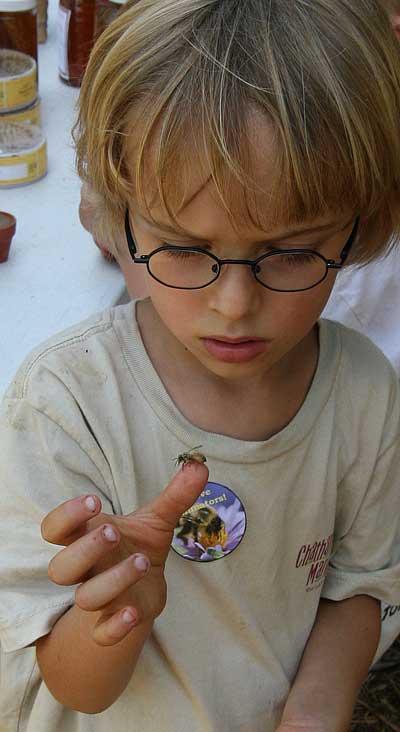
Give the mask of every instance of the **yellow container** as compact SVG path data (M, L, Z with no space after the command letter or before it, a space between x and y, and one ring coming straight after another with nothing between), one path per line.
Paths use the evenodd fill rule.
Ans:
M0 113L7 112L16 111L32 104L35 100L37 96L37 68L35 60L31 57L17 51L6 49L0 49Z
M42 178L47 172L47 150L46 141L38 127L28 125L24 122L13 122L5 121L3 116L0 120L0 188L5 188L29 184Z
M2 121L7 122L11 121L24 123L28 125L32 125L41 128L41 114L40 99L38 98L35 102L28 107L18 111L14 112L0 113L0 127Z

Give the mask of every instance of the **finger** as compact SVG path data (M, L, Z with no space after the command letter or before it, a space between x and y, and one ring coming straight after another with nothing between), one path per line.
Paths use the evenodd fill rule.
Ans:
M101 619L95 626L92 632L92 638L99 646L112 646L124 639L132 629L136 626L139 621L138 614L135 608L129 606L114 614L105 621Z
M64 585L71 585L80 582L91 568L104 556L118 545L120 537L119 533L112 524L106 524L91 531L55 555L49 563L48 574L51 580L57 584Z
M173 478L169 484L161 494L150 504L145 508L151 510L174 530L179 519L184 512L193 505L203 490L207 482L208 476L208 469L203 463L187 462L178 473Z
M74 541L85 533L86 526L86 522L98 514L101 509L101 501L96 495L86 495L71 499L59 505L45 516L41 524L41 533L44 540L50 543L58 545L67 545Z
M99 574L80 585L75 594L75 600L77 605L82 609L88 611L93 611L98 610L114 600L129 587L137 583L142 577L146 575L150 568L150 561L142 554L134 554L129 557L115 566Z

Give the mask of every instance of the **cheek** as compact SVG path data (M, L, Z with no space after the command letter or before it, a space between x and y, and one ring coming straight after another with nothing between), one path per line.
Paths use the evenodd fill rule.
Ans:
M132 299L148 297L149 292L147 271L144 265L138 265L121 257L118 261L125 280L126 287L131 298Z
M149 285L149 293L153 306L162 320L173 333L184 333L188 330L193 329L193 325L197 322L202 313L204 314L204 304L201 297L198 292L192 291L191 292L170 288L160 285L150 278Z
M299 330L302 325L306 328L313 325L317 321L329 298L334 282L334 277L330 280L326 280L318 286L302 293L289 293L280 299L276 312L280 312L285 319L290 330Z

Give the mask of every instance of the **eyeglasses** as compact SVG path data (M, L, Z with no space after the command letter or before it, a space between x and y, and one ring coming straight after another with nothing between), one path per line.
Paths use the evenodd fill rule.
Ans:
M281 292L300 292L313 288L325 280L330 269L340 270L344 264L357 235L359 224L358 216L351 233L341 252L339 261L327 259L318 252L310 249L281 249L268 252L253 260L229 259L220 259L213 254L196 247L184 247L169 245L161 246L147 255L138 255L136 245L131 231L128 209L125 215L125 229L128 246L132 258L136 264L146 264L148 272L159 283L174 289L192 290L205 288L217 280L224 264L246 265L250 267L255 279L263 286L271 290Z

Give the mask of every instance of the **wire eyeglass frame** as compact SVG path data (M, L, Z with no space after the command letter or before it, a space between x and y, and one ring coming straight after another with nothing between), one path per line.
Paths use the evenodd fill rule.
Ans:
M330 269L335 270L340 270L346 262L351 248L357 236L359 227L360 217L356 218L353 228L341 252L339 261L328 259L315 250L302 248L296 249L280 249L265 253L253 260L231 259L220 259L215 255L199 247L183 247L171 245L164 245L154 250L147 255L137 255L137 248L130 225L129 212L127 207L125 215L125 231L129 252L135 264L146 264L149 275L159 283L172 289L191 290L203 289L217 280L224 264L234 264L250 266L257 282L262 286L270 290L278 292L302 292L313 288L325 280ZM257 278L257 268L260 262L277 255L292 255L294 254L313 255L325 263L325 273L318 281L306 287L295 289L284 289L271 287ZM204 285L187 287L171 285L162 281L152 273L149 264L152 257L161 251L178 251L191 252L205 255L214 261L218 268L214 271L215 277Z

